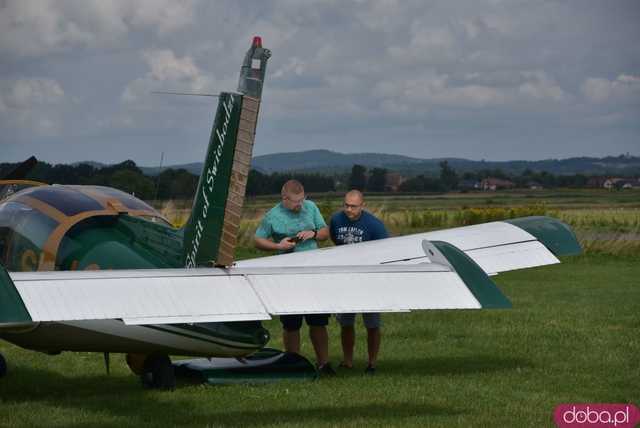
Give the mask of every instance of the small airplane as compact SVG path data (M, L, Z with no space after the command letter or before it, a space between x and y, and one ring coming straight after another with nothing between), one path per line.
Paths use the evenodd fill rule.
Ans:
M238 91L221 93L190 219L183 228L174 228L161 214L146 203L120 190L98 186L48 185L23 180L34 160L14 170L0 186L0 338L24 348L54 354L64 351L104 352L107 370L109 353L125 353L130 367L149 388L173 388L176 376L169 355L245 358L266 346L270 334L260 323L274 315L302 313L405 312L413 310L510 308L511 304L488 276L505 271L559 263L557 256L582 252L570 227L550 217L528 217L297 253L278 255L234 263L234 253L252 152L267 62L271 53L256 36L245 56L240 73ZM0 354L0 378L7 372L6 360Z

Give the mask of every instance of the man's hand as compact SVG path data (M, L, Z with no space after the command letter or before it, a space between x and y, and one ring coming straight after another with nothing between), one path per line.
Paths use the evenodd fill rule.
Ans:
M295 247L296 243L289 238L290 237L285 237L277 244L279 250L285 250L283 251L289 250Z
M302 241L305 241L311 239L315 237L316 233L315 231L311 231L308 230L304 231L298 232L296 236Z

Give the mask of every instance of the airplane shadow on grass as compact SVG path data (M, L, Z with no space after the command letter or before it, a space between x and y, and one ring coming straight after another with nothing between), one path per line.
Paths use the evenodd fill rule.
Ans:
M197 391L181 386L174 392L163 392L144 390L135 378L119 374L111 376L101 375L69 376L49 370L18 366L11 371L10 375L0 381L0 397L4 403L37 403L62 409L67 408L72 412L77 409L98 415L110 414L118 418L125 418L127 424L139 426L159 425L206 424L237 426L289 423L326 423L339 424L357 420L375 419L377 423L386 420L396 423L403 418L461 415L463 411L438 405L407 403L378 403L353 405L347 402L328 406L311 402L303 408L279 408L268 409L269 405L263 403L258 410L252 410L250 404L246 410L226 409L220 405L219 400L234 400L232 395L238 392L227 387L195 387L203 389ZM465 357L454 357L387 359L381 361L376 384L388 376L422 377L492 373L532 367L531 361L515 358L502 358L491 354ZM276 384L252 387L251 394L258 403L261 392L269 388L282 388ZM339 370L338 378L362 377L362 371L356 368L352 370ZM100 416L96 416L97 420L91 422L91 426L100 426ZM208 403L211 394L217 395L212 402ZM330 378L319 382L331 382ZM110 421L103 426L114 424ZM201 393L202 401L198 398Z
M498 357L494 355L475 355L466 357L428 357L424 358L410 357L399 359L382 359L378 365L378 374L387 375L397 375L418 377L423 376L458 375L492 373L534 367L533 363L527 359ZM358 368L351 370L341 370L338 374L349 376L359 376L363 373Z
M16 367L11 375L0 381L0 398L6 405L29 403L42 405L46 408L55 407L58 415L66 409L70 412L69 420L75 419L78 411L82 411L83 419L96 417L89 422L65 422L65 426L75 427L84 426L100 427L113 426L114 422L109 416L125 421L125 425L140 426L171 426L175 425L220 426L258 426L280 424L342 424L358 420L364 423L369 419L379 422L397 423L404 418L448 417L462 415L463 411L438 405L409 403L387 403L355 404L334 402L330 405L318 403L297 403L298 408L286 407L285 403L264 404L260 399L260 393L267 388L278 388L277 384L251 387L252 403L247 402L246 409L238 409L238 400L242 400L231 387L220 386L196 387L200 390L180 388L173 392L142 390L138 382L124 376L84 376L70 377L44 369ZM225 408L221 400L233 403L233 409ZM47 413L36 418L46 425ZM215 395L216 400L208 401L209 395Z

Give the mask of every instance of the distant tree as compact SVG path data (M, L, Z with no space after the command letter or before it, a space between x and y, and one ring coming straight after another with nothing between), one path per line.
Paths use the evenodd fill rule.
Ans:
M420 192L424 191L424 175L420 175L418 176L409 178L399 185L399 190L403 192Z
M458 184L458 176L454 169L448 165L448 161L444 160L439 163L440 169L440 180L442 185L448 190L452 190L457 188Z
M154 189L157 185L158 190L157 191L158 199L189 199L194 196L199 178L193 174L184 169L166 169L157 176L155 178Z
M383 192L385 189L387 169L381 168L372 168L370 176L366 184L366 190L374 192Z
M251 169L248 176L246 192L247 195L262 195L271 193L270 178L269 176L258 171L254 169Z
M348 183L349 183L349 189L356 189L361 191L365 190L367 182L366 173L366 167L362 166L363 165L354 164L352 168Z
M153 198L155 188L152 180L142 174L129 169L124 169L116 172L112 175L109 183L110 186L134 195L138 198L148 200Z
M423 183L424 191L429 192L436 192L443 193L448 191L449 189L440 179L431 177L425 177Z
M411 178L402 183L399 188L400 191L409 192L446 192L446 188L440 179L423 175L419 175Z

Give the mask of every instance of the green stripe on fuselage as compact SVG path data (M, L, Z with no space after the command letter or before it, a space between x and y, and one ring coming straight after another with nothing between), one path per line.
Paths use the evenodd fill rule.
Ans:
M469 257L465 253L449 243L441 241L430 241L442 254L449 262L483 308L500 309L512 308L512 304L482 269Z
M9 275L4 267L0 266L0 324L5 323L14 323L31 322L32 320L29 313L26 308L22 299Z
M251 343L235 343L233 344L226 340L219 340L219 338L210 333L207 338L192 333L182 325L171 324L173 325L168 325L174 329L167 328L159 325L145 325L142 327L148 328L170 334L172 334L194 340L215 344L219 346L234 349L240 349L245 350L254 349L258 349L263 346Z

